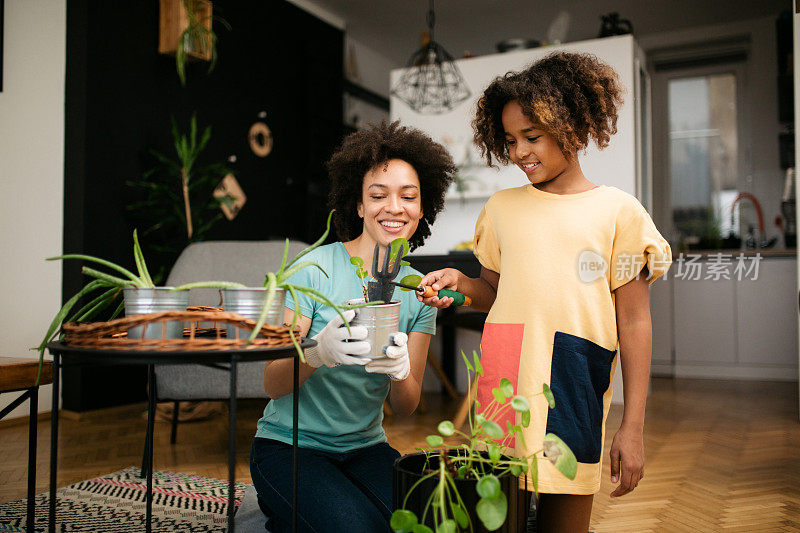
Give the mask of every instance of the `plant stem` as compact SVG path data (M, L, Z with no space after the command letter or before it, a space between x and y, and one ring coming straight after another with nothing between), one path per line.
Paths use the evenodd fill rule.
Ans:
M191 239L193 232L192 223L191 208L189 199L188 182L188 176L185 168L181 168L182 191L183 191L184 204L188 238Z

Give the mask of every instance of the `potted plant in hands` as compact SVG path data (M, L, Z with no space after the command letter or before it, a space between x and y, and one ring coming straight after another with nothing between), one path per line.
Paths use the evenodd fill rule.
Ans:
M375 358L383 356L383 347L390 344L390 336L398 331L400 302L391 298L393 286L386 283L389 287L382 296L381 281L368 281L369 274L364 267L364 259L358 256L354 256L349 260L356 268L356 275L361 281L364 298L348 300L345 304L349 306L368 306L357 314L350 324L354 326L364 326L368 329L367 340L370 344L372 350L369 356ZM410 263L402 259L410 250L410 243L405 238L397 238L390 243L385 253L383 268L383 273L389 276L402 266L408 266ZM417 286L421 278L415 275L409 275L402 278L401 283ZM373 275L380 276L377 272L379 260L378 253L380 248L376 243L373 259ZM401 290L407 291L411 289L402 288Z
M122 294L123 298L109 318L114 319L125 308L126 315L141 314L162 311L185 310L188 302L188 291L175 291L168 287L156 287L149 273L138 239L137 230L133 231L133 254L137 270L137 274L112 262L92 256L80 254L67 254L46 259L49 261L71 259L75 259L93 262L112 270L123 277L83 266L80 272L94 279L90 281L76 294L65 303L53 319L40 345L34 349L39 351L40 371L46 345L58 335L62 323L88 321L96 317ZM128 334L130 338L161 338L161 328L153 328L149 331L144 330L144 325L129 329ZM179 338L183 332L183 323L179 321L166 322L165 337L170 338ZM76 304L85 296L95 293L95 297L77 311L70 315Z
M569 447L557 436L551 433L545 435L541 449L524 456L515 457L512 453L515 438L528 451L522 431L530 423L529 398L515 394L513 384L507 379L502 379L493 392L494 399L478 413L480 403L475 399L475 408L468 418L469 432L462 432L448 419L438 425L438 433L425 438L429 447L421 452L404 456L395 462L395 509L390 524L395 533L421 533L495 530L515 531L507 520L510 503L515 504L519 475L530 475L536 493L538 472L537 456L542 455L570 480L575 478L578 462ZM484 376L478 353L473 351L473 363L461 352L468 370L467 383L473 382L470 373ZM510 409L519 414L520 425L507 424L505 430L495 421ZM542 394L551 408L555 407L555 400L548 384L543 384ZM456 437L463 441L456 447L444 447L444 437Z

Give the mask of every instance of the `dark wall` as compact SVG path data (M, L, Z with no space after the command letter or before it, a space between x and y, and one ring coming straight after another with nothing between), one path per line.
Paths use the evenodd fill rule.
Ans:
M125 184L156 165L148 148L174 157L169 116L174 116L184 131L194 111L201 127L212 125L212 138L199 163L223 162L229 155L237 155L234 171L248 199L235 221L221 220L207 238L227 240L257 240L288 237L311 242L324 230L327 182L323 164L342 137L342 32L283 0L251 2L214 0L214 13L230 23L230 31L215 21L214 28L218 36L218 62L213 72L206 74L207 62L189 63L187 86L180 86L173 57L158 55L158 2L145 2L133 9L125 2L69 0L67 7L67 46L64 251L97 255L133 269L131 236L135 221L124 209L140 193ZM145 369L68 369L64 375L64 408L80 411L145 399ZM249 148L247 132L262 110L267 113L265 121L273 132L274 150L267 158L256 157ZM70 298L85 282L76 262L65 264L63 298ZM151 271L158 270L158 262L167 260L142 243Z

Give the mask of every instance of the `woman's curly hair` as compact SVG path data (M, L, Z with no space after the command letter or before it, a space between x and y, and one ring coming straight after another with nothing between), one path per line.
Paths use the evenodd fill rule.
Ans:
M342 240L352 240L362 232L363 222L357 212L357 204L362 201L363 180L368 171L393 159L400 159L410 164L418 174L423 215L413 236L408 240L412 250L421 245L431 232L430 227L443 207L445 193L453 179L456 168L452 158L444 147L419 130L403 126L397 121L388 124L384 121L379 125L371 125L366 129L357 131L347 136L327 163L332 186L327 205L335 210L334 221L338 237Z
M601 150L608 145L610 138L617 130L617 116L624 90L617 74L611 67L591 54L556 52L534 63L524 70L497 77L486 89L478 101L473 126L475 143L491 167L493 158L506 165L510 160L502 121L502 112L505 105L512 101L518 102L524 113L532 122L552 135L567 158L587 147L592 138Z

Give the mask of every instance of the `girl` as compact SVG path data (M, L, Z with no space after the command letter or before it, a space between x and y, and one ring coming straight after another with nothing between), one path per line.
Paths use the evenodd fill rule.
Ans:
M411 292L395 291L394 298L400 301L400 334L393 334L393 345L385 348L386 357L373 359L358 357L371 351L364 326L352 327L348 333L335 311L299 294L301 336L311 336L319 344L305 352L308 364L301 365L299 397L299 490L298 519L300 531L329 532L353 531L366 532L388 531L392 502L392 464L399 455L387 442L382 426L383 404L386 399L399 417L412 413L418 405L430 338L435 331L435 309L420 304ZM373 127L351 134L327 163L332 183L329 206L336 209L334 220L339 237L344 240L315 249L306 258L319 264L330 277L308 267L291 278L292 283L316 288L336 303L363 296L362 285L349 258L362 257L366 269L372 264L374 246L379 243L381 250L398 237L406 238L413 249L423 243L442 205L456 167L446 150L418 130L402 127L397 122ZM265 392L272 398L260 419L251 455L251 472L261 507L269 518L268 529L275 533L291 530L292 360L268 361L264 375ZM404 265L397 276L419 273ZM291 322L293 310L286 308L286 321ZM352 310L344 313L349 321L355 316Z
M582 172L577 154L593 140L602 150L614 132L623 89L613 69L588 54L554 53L523 71L496 78L480 97L474 122L475 141L491 167L493 158L502 163L513 163L524 173L531 184L495 193L485 205L475 226L474 251L482 266L480 278L472 279L451 268L429 273L421 282L436 289L451 288L471 295L474 308L488 312L481 344L484 376L478 383L478 400L485 406L491 399L491 391L503 376L512 380L521 394L531 397L548 382L556 398L553 410L540 395L531 404L531 423L524 436L529 446L540 444L546 432L556 433L570 446L579 463L575 480L563 477L547 459L538 461L538 523L540 531L588 531L593 495L599 490L605 421L612 393L610 385L617 364L616 351L619 346L624 384L624 416L610 450L612 483L620 483L610 496L618 497L632 491L643 476L644 455L642 438L651 351L651 328L647 285L666 272L671 260L670 247L657 230L648 214L634 197L615 188L593 184ZM440 308L448 306L453 299L433 297L419 301Z

